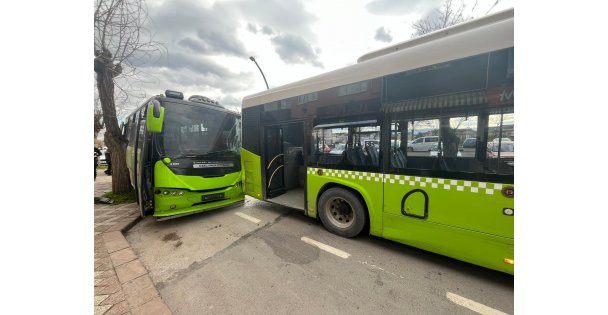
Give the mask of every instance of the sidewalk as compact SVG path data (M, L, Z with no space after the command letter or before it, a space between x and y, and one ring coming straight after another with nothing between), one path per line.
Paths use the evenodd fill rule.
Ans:
M94 298L94 315L147 314L172 314L160 296L147 271L133 251L122 233L128 230L140 219L138 205L134 203L117 205L99 204L94 204L94 275L95 279ZM98 173L94 188L96 197L100 197L106 192L111 191L111 176L107 176L103 171L98 169Z

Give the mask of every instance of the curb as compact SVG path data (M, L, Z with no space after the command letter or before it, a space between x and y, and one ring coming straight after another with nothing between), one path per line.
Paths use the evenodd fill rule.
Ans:
M115 275L112 285L119 285L121 290L124 295L121 295L124 300L107 308L99 308L101 303L112 297L108 294L105 298L101 297L99 302L95 302L95 314L122 314L129 313L134 315L141 314L163 314L172 315L172 313L160 295L153 282L148 271L143 265L131 247L124 234L143 218L138 215L129 215L97 235L103 239L104 246L109 257L109 263L114 271ZM116 205L123 207L130 204Z

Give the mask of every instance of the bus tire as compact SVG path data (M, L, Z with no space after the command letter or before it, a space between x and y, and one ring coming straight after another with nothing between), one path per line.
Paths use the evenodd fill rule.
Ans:
M351 192L345 189L344 188L331 188L324 192L321 196L318 203L319 217L325 228L329 231L340 236L349 238L357 236L364 228L366 220L366 212L364 207L360 200Z

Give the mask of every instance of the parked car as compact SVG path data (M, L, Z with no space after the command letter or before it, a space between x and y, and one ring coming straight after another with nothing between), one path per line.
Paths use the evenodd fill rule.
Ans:
M99 165L107 165L106 157L105 154L107 150L107 148L103 148L99 151L101 151L101 156L98 157Z
M436 150L438 146L439 137L437 136L430 136L426 137L423 137L415 139L415 140L408 144L408 151L430 151L434 149Z
M343 153L346 148L346 144L344 143L335 143L333 147L329 153L332 154L338 154L338 155Z
M475 157L476 145L476 138L467 138L463 143L461 152L461 156L464 157Z
M488 158L498 158L498 154L500 150L500 158L514 158L514 141L509 141L501 140L499 148L499 142L497 141L488 142Z

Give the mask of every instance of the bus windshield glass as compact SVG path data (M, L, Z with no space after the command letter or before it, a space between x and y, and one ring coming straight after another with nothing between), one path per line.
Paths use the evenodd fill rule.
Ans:
M238 129L240 125L237 121L237 115L233 113L211 109L205 109L198 106L191 106L166 102L165 104L165 117L160 155L171 158L194 157L218 155L234 155L239 153L240 133Z

